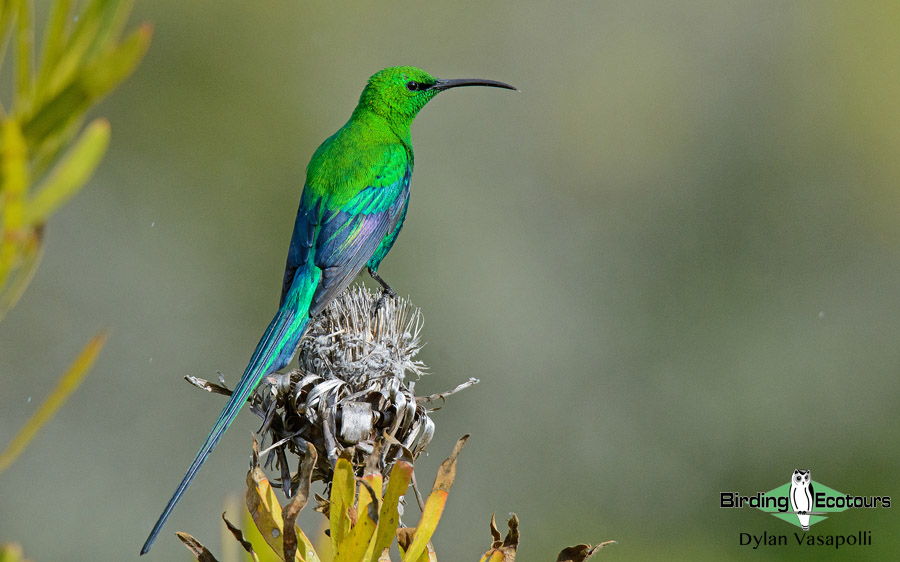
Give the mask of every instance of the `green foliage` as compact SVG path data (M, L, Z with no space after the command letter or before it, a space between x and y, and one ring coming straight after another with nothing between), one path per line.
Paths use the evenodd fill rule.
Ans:
M50 5L39 66L34 64L33 2L29 0L4 0L0 5L0 69L4 63L8 44L14 44L15 84L8 104L0 103L0 321L17 302L32 279L41 258L44 226L49 217L85 184L105 154L110 136L109 123L100 117L83 127L86 113L135 69L149 45L152 28L144 24L124 39L119 39L131 8L131 2L114 0L91 0L80 10L75 9L71 0L57 0ZM35 435L74 391L89 371L107 339L107 333L103 332L93 338L59 381L45 402L25 424L6 449L0 453L0 474L11 465Z
M31 562L26 559L25 560L22 546L17 543L8 543L4 544L0 544L0 562Z
M252 466L247 476L246 506L250 516L245 523L249 532L243 533L226 521L229 529L247 552L249 560L258 561L261 553L274 554L280 561L317 562L328 560L335 562L390 562L389 548L396 540L404 562L435 562L436 558L430 540L438 524L455 476L458 455L469 436L464 436L457 443L450 457L443 462L423 511L418 527L399 527L400 502L411 482L413 465L402 460L395 463L386 482L378 461L381 455L381 445L368 457L365 476L357 478L348 456L339 458L333 471L329 500L321 499L318 508L328 520L330 538L317 549L307 535L295 525L297 516L308 501L312 472L317 460L314 446L309 446L298 472L300 487L288 506L281 506L269 481L259 466L259 456L255 440ZM178 536L200 562L215 562L215 557L198 541L188 533L178 532ZM262 537L271 551L254 547L252 537ZM322 557L329 547L333 557Z
M418 525L414 527L400 526L401 501L413 479L413 465L403 460L396 461L386 479L381 468L382 441L366 459L364 477L356 478L351 461L352 450L348 449L336 462L329 488L329 499L318 497L319 510L328 520L328 538L324 537L318 547L295 525L297 516L309 499L312 472L317 460L316 449L310 443L297 473L299 488L289 504L282 507L276 497L274 489L259 465L259 452L254 439L251 468L247 476L246 507L243 531L231 524L223 513L223 519L229 531L245 550L247 562L260 562L264 560L299 562L392 562L390 547L395 541L401 555L401 562L437 562L437 556L431 541L439 522L455 479L458 456L469 436L465 435L456 444L451 454L441 465L430 493L421 508L422 512ZM514 562L519 541L518 518L512 513L507 536L502 539L493 515L490 523L491 545L479 562ZM595 545L581 544L565 548L559 554L557 562L585 562L602 548L616 542L608 541ZM210 550L188 533L178 531L177 535L199 562L218 562Z
M98 118L84 127L85 114L125 79L139 63L149 44L152 30L146 23L121 39L131 6L131 1L91 0L77 11L71 0L57 0L50 5L39 64L35 65L34 40L34 8L31 0L7 0L0 5L0 69L5 62L7 46L14 45L15 83L9 103L0 103L0 320L22 295L33 275L41 256L43 227L50 216L85 184L105 154L110 135L109 122Z

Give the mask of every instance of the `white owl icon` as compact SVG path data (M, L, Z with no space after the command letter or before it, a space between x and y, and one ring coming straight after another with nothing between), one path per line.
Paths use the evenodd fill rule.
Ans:
M813 510L814 502L814 492L811 480L810 470L799 470L795 469L791 478L790 495L790 503L793 510L798 518L803 531L809 531L809 526L810 514Z

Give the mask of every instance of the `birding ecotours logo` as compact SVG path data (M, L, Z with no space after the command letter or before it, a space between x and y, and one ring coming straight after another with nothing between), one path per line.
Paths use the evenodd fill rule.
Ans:
M791 479L789 494L790 504L797 517L803 531L809 531L810 519L813 513L814 497L814 490L811 479L810 470L803 470L795 469Z
M736 492L720 492L720 508L741 508L748 507L758 509L806 531L813 525L823 521L834 514L851 509L875 509L891 507L891 496L855 496L838 491L811 479L811 470L794 469L789 482L764 493L758 492L750 497Z

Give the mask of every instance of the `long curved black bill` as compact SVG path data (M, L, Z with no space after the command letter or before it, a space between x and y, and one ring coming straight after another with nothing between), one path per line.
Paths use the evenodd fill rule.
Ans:
M451 88L467 86L481 86L501 88L518 91L517 87L501 82L492 80L480 79L452 79L446 80L438 79L431 88L438 91L446 90Z

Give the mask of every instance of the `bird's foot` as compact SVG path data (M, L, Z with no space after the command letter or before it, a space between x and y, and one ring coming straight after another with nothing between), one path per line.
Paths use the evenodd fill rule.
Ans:
M383 290L382 294L375 304L373 311L373 316L376 316L379 310L389 298L393 299L397 296L395 291L383 280L373 268L367 266L367 270L369 274L374 280L380 284Z
M397 295L392 289L388 288L383 290L381 295L374 305L372 312L373 316L377 316L379 309L386 303L388 299L393 300Z

